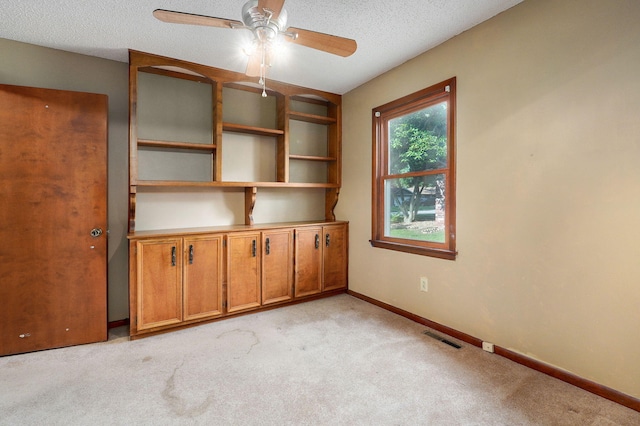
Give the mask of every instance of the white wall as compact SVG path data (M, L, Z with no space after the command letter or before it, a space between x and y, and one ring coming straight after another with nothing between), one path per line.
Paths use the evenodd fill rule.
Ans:
M636 397L640 395L640 185L640 2L632 0L601 2L574 0L525 2L348 93L343 97L343 186L337 210L338 218L350 221L350 289L440 323L555 366ZM371 236L371 110L375 107L456 75L458 100L457 121L457 261L449 261L372 248L368 241ZM419 279L423 274L429 278L429 293L419 292Z

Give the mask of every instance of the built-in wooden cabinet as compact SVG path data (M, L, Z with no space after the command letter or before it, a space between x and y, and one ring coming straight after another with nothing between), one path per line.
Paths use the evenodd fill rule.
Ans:
M183 320L187 321L220 316L223 312L223 298L222 294L223 272L223 256L224 252L222 235L207 235L183 238L183 245Z
M261 245L260 232L255 232L247 233L239 232L227 236L227 263L228 267L227 282L227 311L231 313L248 309L259 307L261 303L260 247Z
M340 225L328 225L323 227L324 242L323 253L323 291L328 291L338 289L346 289L347 285L347 271L348 267L347 260L348 242L347 227Z
M289 223L233 227L229 229L213 228L165 230L159 238L153 231L141 231L130 235L130 283L131 317L130 336L136 337L277 305L344 292L347 286L347 246L348 224L343 221L323 224Z
M259 306L292 300L293 284L293 268L294 264L293 249L293 229L284 228L258 232L239 232L229 234L227 238L228 270L227 299L227 309L229 313L255 308Z
M312 227L296 229L296 249L295 280L295 296L299 297L317 294L322 291L322 267L323 263L322 248L322 226Z
M129 177L130 306L131 337L137 337L271 307L343 292L347 287L347 222L336 221L334 212L341 184L341 95L267 80L266 98L257 79L244 74L130 50L129 101L130 112ZM165 213L164 208L175 208L195 193L209 198L199 201L210 215L205 226L193 225L185 217L194 211L192 204L175 214ZM180 224L149 226L150 219ZM263 223L257 223L253 216L257 211ZM304 211L304 222L294 215Z
M320 293L320 292L347 288L347 227L341 224L321 226L296 229L296 244L295 293L296 297L306 296Z
M222 315L222 278L223 240L221 235L205 235L192 237L158 238L132 240L129 245L132 252L130 282L134 284L131 288L130 296L131 304L131 328L133 333L180 324L187 321L213 318Z
M136 306L135 327L140 330L177 324L182 321L182 238L173 238L137 242L133 248L136 255L136 295L137 302Z
M293 297L294 242L293 238L294 230L287 228L282 229L276 229L262 232L262 305L268 305L274 303L290 301Z

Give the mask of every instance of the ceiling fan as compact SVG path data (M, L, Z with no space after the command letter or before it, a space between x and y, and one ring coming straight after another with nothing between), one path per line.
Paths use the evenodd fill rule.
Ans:
M249 0L242 6L242 21L214 17L174 11L158 9L153 12L154 17L164 22L182 24L198 25L225 28L250 30L253 34L252 50L248 51L249 57L246 74L252 77L260 77L260 83L263 87L263 96L266 96L265 89L266 71L271 62L272 57L279 41L283 39L289 42L344 57L350 56L356 51L357 45L355 40L298 28L287 27L287 11L283 8L285 0Z

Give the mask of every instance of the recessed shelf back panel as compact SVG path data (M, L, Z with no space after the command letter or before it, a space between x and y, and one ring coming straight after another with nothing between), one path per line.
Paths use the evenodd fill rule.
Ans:
M212 85L208 83L190 80L145 72L138 72L138 106L137 111L138 131L138 138L143 139L211 144L213 137L213 127L211 118L212 104Z
M295 99L291 99L290 106L291 111L299 112L316 115L323 116L328 116L328 108L326 104L319 101L313 99L309 99L309 101L303 101Z
M224 132L223 135L224 144L222 154L222 175L223 181L230 182L276 182L276 141L274 137Z
M203 151L170 150L162 150L151 148L139 148L138 153L138 180L156 180L160 181L165 180L181 181L204 182L212 181L212 165L211 154Z
M158 230L172 228L188 228L206 226L228 226L243 223L244 194L240 192L224 191L187 191L173 192L167 191L165 192L142 192L138 194L139 204L137 214L139 223L137 228L139 231L146 230Z
M277 123L276 100L275 96L262 97L259 92L245 90L227 87L224 87L222 91L223 113L223 121L226 122L264 128L273 129L277 129Z
M327 163L322 162L299 160L292 160L290 162L290 182L321 183L327 183Z
M295 155L320 156L327 156L327 126L306 122L292 120L290 123L290 134L289 138L290 150L290 154Z
M266 189L261 189L258 193L256 203L256 207L253 213L254 219L256 224L265 223L273 223L289 221L315 221L324 219L325 194L325 189L277 188L270 188ZM291 200L295 200L295 205L292 205Z

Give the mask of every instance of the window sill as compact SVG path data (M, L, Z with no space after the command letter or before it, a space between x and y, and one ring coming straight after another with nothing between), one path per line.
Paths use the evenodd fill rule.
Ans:
M374 247L409 253L419 255L434 257L449 260L455 260L458 252L444 249L431 248L386 241L376 240L370 240L370 244Z

